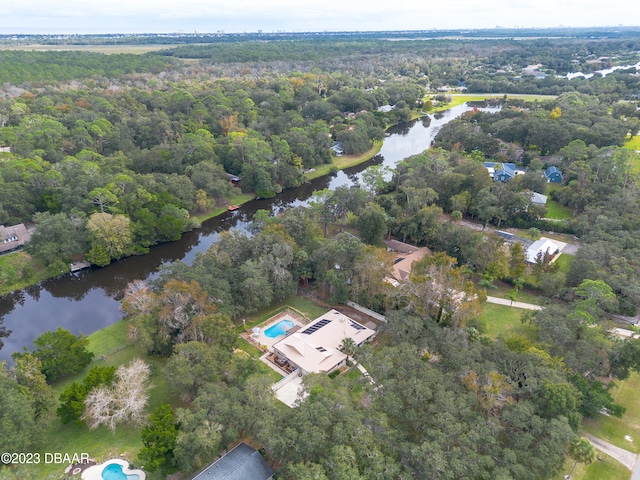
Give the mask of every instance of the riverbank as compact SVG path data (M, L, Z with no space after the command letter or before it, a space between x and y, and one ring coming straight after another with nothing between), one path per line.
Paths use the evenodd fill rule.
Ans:
M556 95L522 94L515 94L497 93L493 94L459 93L446 93L444 94L451 97L452 101L449 103L437 106L429 113L441 112L468 102L480 102L488 100L503 100L506 94L507 99L520 99L528 102L550 100L557 98ZM424 100L431 99L442 92L437 93L431 93L424 97Z
M58 276L62 272L52 272L44 267L38 260L23 252L16 252L0 256L0 295L7 294ZM345 155L338 157L333 157L331 164L322 165L310 172L304 174L304 180L308 181L328 175L337 171L353 167L368 161L378 154L383 144L382 139L374 142L372 148L360 155ZM228 211L227 205L192 216L200 223L218 216ZM256 198L254 193L240 193L227 199L229 205L242 205L251 201ZM27 264L29 275L23 275L22 272Z

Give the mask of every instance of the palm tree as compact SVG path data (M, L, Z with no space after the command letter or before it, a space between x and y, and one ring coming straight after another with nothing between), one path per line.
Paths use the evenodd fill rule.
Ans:
M340 350L347 355L347 364L349 361L351 356L353 356L356 352L358 347L355 341L352 338L348 337L343 339L340 346Z
M597 458L597 453L594 447L586 438L582 437L581 438L575 437L568 446L568 455L575 460L574 466L568 476L569 480L570 479L578 463L580 462L588 465L594 462Z

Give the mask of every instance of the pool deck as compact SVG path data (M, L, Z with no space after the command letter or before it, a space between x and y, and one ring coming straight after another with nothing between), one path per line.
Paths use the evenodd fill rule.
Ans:
M264 333L264 331L282 320L290 320L295 325L291 328L295 329L296 326L301 327L307 324L308 320L290 310L286 310L270 318L262 324L259 325L260 331L258 335L254 334L251 329L245 332L241 335L244 339L259 346L265 346L269 349L271 349L272 345L284 338L284 335L280 335L274 338L267 337Z
M103 480L102 472L105 467L110 464L117 464L122 466L122 470L125 475L138 475L140 480L146 480L146 474L141 470L137 469L131 470L129 467L129 462L121 459L111 459L99 464L91 466L82 472L81 477L82 480Z

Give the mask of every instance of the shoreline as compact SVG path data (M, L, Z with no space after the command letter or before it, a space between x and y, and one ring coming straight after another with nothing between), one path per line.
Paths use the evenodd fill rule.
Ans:
M339 157L332 157L332 163L322 165L315 171L303 174L305 183L317 178L331 174L335 172L359 165L371 159L378 154L383 144L383 140L374 141L373 147L361 155L346 155ZM62 275L69 275L71 272L54 273L50 275L42 275L42 267L37 259L29 255L30 260L29 264L39 273L32 281L19 281L7 288L0 284L0 296L12 294L12 293ZM227 206L212 209L208 212L198 214L194 214L191 218L196 219L200 223L216 217L228 211ZM242 205L256 199L255 193L250 193L240 193L231 197L227 202L231 205ZM28 254L23 249L7 254L0 257L0 265L5 264L12 264L11 259L16 259L20 253ZM153 248L158 245L154 245L149 248Z

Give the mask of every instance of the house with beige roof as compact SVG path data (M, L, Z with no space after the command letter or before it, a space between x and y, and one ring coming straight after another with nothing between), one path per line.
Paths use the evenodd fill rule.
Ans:
M401 282L409 277L413 263L417 262L427 255L433 254L427 247L419 247L395 240L385 240L385 244L388 250L396 253L396 257L392 269L392 278L386 278L388 282L396 286Z
M348 338L352 339L356 345L360 345L374 337L376 332L334 309L322 315L304 327L290 334L272 346L275 353L281 358L286 360L300 369L302 374L311 373L328 372L340 367L346 363L347 355L340 350L343 341Z

